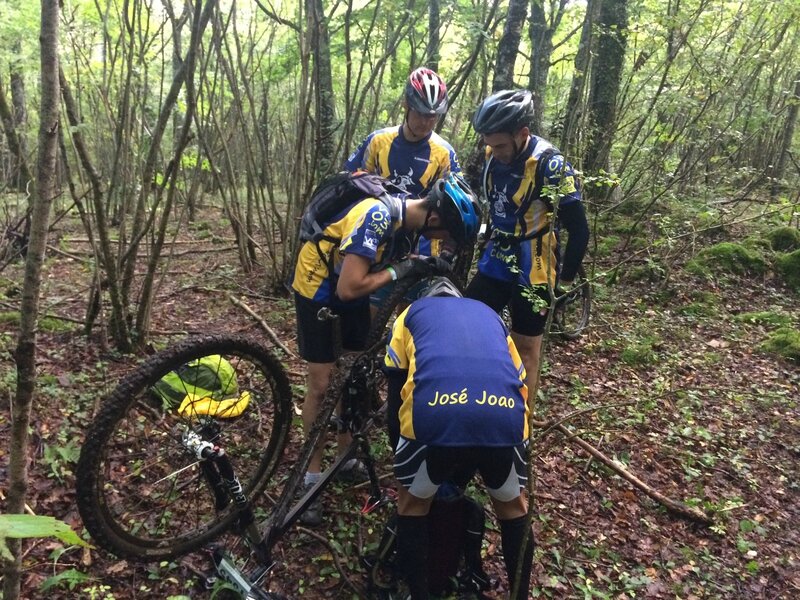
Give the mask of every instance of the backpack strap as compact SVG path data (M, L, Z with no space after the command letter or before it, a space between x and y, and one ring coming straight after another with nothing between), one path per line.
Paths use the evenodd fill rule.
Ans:
M544 186L544 177L545 169L547 164L553 156L562 154L560 150L547 141L538 138L531 156L537 159L536 168L534 176L534 187L515 213L522 218L535 200L542 200L552 211L552 201L546 196L542 197L542 193ZM520 237L519 241L541 238L549 228L548 225L531 234L527 234Z
M337 277L334 268L334 254L341 239L324 234L324 229L327 225L321 230L318 223L314 220L315 233L318 229L320 234L308 241L313 241L319 256L328 269L328 275L334 288ZM402 199L392 196L387 190L379 195L374 196L388 209L390 216L390 221L394 223L402 218L404 207ZM374 265L371 270L381 270L390 261L398 244L398 235L393 230L389 236L388 246L383 254L383 259ZM332 244L327 254L320 247L321 240Z

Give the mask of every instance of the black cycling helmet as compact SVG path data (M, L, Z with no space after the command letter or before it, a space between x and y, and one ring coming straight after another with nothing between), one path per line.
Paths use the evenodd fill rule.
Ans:
M485 99L473 115L472 123L475 131L481 134L506 133L514 134L523 127L530 126L534 116L534 106L531 92L527 90L505 90L496 93Z
M446 277L440 277L431 278L429 285L422 293L419 297L433 297L440 296L463 297L462 293L452 281Z
M428 115L437 114L443 114L447 111L448 100L445 82L436 72L428 68L420 67L413 71L408 78L405 90L405 96L408 108L412 109L422 114Z
M447 230L452 238L459 244L474 240L481 222L481 211L477 200L465 180L459 174L451 174L447 177L437 180L434 184L428 196L428 206L430 210L435 210L440 216L442 224L441 228Z

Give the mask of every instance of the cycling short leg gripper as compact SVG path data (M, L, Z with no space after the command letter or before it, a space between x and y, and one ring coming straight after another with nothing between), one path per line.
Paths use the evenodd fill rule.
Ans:
M397 525L397 556L400 573L408 585L412 600L425 600L429 599L427 578L428 560L428 516L398 516Z
M517 594L513 596L513 600L524 600L528 598L534 544L532 530L523 552L521 548L525 532L526 515L517 518L508 520L500 520L502 546L506 568L509 588L513 588L514 581L519 563L520 556L522 556L522 568L520 584Z

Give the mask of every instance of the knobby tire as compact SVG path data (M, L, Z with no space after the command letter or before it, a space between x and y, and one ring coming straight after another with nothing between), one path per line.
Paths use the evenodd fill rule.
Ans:
M182 433L188 429L201 433L204 439L224 449L250 502L254 500L270 480L286 445L292 412L291 391L284 368L265 346L241 336L220 335L188 339L151 357L124 378L106 400L88 429L76 470L77 503L83 521L95 543L119 557L139 561L158 561L171 559L197 549L220 535L232 525L237 516L231 501L225 506L216 505L207 470L214 467L210 460L202 462L188 452L182 443ZM153 386L167 374L196 359L221 354L235 368L238 388L249 393L249 402L241 415L229 418L192 414L180 415L177 406L154 394Z

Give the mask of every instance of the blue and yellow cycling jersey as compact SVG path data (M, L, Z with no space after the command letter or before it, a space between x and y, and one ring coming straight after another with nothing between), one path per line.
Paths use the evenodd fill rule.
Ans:
M557 237L549 232L553 210L552 204L545 195L548 187L556 188L560 194L559 207L581 201L581 193L576 181L574 170L559 152L551 155L543 166L543 186L545 192L535 197L536 173L540 157L553 146L545 140L532 135L525 150L508 165L492 159L491 149L487 146L484 178L485 184L484 192L490 207L491 224L495 238L487 246L479 262L479 271L485 275L506 281L518 279L521 284L541 284L553 279L557 266ZM503 240L497 234L505 235L515 240L511 243Z
M408 193L410 197L422 197L429 191L435 181L451 173L457 173L461 171L453 147L436 133L432 132L428 137L417 142L409 141L403 136L402 125L378 130L370 134L344 164L344 169L352 172L358 169L380 174Z
M392 219L390 212L384 203L374 198L368 198L358 203L335 217L333 222L324 229L324 236L333 240L342 240L338 243L324 238L317 243L308 241L300 249L291 287L302 296L314 301L327 304L337 302L335 295L335 277L329 277L329 260L332 260L335 274L340 273L345 254L349 253L367 257L373 264L381 261L391 240L401 225L400 219Z
M451 297L434 297L417 300L396 319L387 348L384 370L407 372L407 379L400 392L402 402L399 413L400 433L403 437L438 446L477 446L498 447L518 444L528 437L527 387L524 382L525 371L517 351L500 318L491 308L476 300Z
M535 184L538 161L544 151L553 147L546 141L531 135L527 148L511 164L504 164L499 161L491 159L491 149L487 147L486 154L486 196L489 203L492 229L516 237L530 237L549 227L552 214L552 203L541 197L531 197L535 192ZM572 166L564 161L564 157L559 153L551 155L544 166L543 177L544 186L552 186L559 190L560 198L559 206L581 201L581 194L576 184L575 176Z

